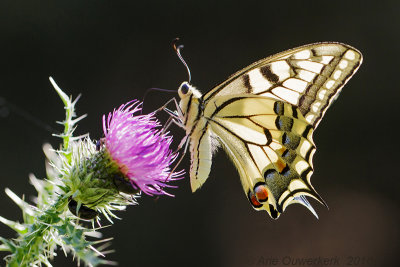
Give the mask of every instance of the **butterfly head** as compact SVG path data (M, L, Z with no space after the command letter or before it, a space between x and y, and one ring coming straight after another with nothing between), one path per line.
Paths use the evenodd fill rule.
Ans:
M186 97L192 93L191 91L192 91L191 89L192 87L189 83L185 81L186 82L183 82L180 86L178 90L178 93L181 99L185 98Z
M180 86L178 90L178 93L181 100L190 99L188 98L194 97L199 98L201 97L201 93L193 86L188 82L184 81Z

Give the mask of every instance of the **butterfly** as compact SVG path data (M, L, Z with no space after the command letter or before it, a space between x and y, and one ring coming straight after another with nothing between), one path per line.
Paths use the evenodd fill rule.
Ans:
M362 54L351 46L340 43L327 42L310 44L279 53L256 62L230 76L227 80L218 85L203 95L189 82L183 82L178 89L180 100L173 115L177 124L184 128L186 135L184 141L191 154L190 181L193 193L199 189L209 177L212 163L212 156L217 146L222 146L238 170L244 191L252 207L257 210L266 210L273 219L277 219L289 204L298 203L304 205L317 217L316 213L306 198L311 197L326 205L324 201L314 189L310 180L313 170L312 160L316 149L313 139L313 133L330 105L338 96L342 88L359 67L362 61ZM186 66L186 64L178 51L178 55Z

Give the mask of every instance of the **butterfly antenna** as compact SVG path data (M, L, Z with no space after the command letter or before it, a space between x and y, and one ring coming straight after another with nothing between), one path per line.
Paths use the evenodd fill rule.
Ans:
M177 46L177 42L179 41L179 38L175 38L172 43L173 47L174 50L181 61L185 66L187 70L188 74L188 83L192 82L191 81L191 73L189 68L187 64L181 55L180 50L185 46L181 45Z

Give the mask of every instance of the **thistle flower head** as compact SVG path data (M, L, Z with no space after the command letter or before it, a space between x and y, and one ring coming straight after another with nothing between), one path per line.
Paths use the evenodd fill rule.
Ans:
M169 181L179 179L183 173L179 172L171 173L170 166L177 157L169 148L173 138L162 132L158 127L160 126L152 113L147 115L141 115L137 114L141 109L141 103L137 101L132 101L122 105L107 116L103 116L104 145L111 158L118 166L121 172L134 188L137 188L150 195L159 195L163 194L170 195L162 189L173 186L167 184Z

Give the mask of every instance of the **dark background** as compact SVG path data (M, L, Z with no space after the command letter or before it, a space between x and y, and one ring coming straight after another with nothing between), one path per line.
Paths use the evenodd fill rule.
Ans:
M117 251L106 258L118 261L121 266L272 266L275 258L283 266L288 259L318 257L337 259L340 265L373 266L393 266L399 262L399 195L397 109L400 98L398 81L399 71L399 7L398 1L327 1L91 1L27 1L0 1L0 100L12 103L59 132L63 129L54 122L64 118L63 105L47 79L52 75L62 89L75 97L82 92L77 108L77 113L90 115L78 125L77 135L89 132L94 140L102 136L101 115L132 99L140 99L148 87L176 89L187 76L183 65L179 62L170 45L172 38L180 37L185 45L183 54L191 68L194 83L203 93L237 70L263 57L304 44L322 41L338 41L357 47L364 54L364 62L357 74L347 84L338 100L330 109L316 132L314 140L318 148L314 161L313 185L329 205L329 210L311 200L321 219L316 219L303 206L293 205L275 222L264 212L254 212L243 193L237 172L223 152L217 153L210 177L201 190L192 195L188 179L176 182L179 188L170 190L176 197L141 198L139 205L118 214L124 219L102 232L107 237L114 237L112 247ZM32 196L35 192L28 180L29 172L44 178L44 156L40 148L46 141L57 147L61 142L42 127L25 119L3 104L0 108L0 174L1 188L10 188L19 195ZM20 209L0 190L0 216L21 221ZM173 95L155 91L146 98L146 111L154 110ZM53 266L72 266L71 257L66 259L61 251ZM0 236L11 238L14 234L5 226L0 224ZM177 140L182 136L182 129L173 128ZM187 169L190 161L188 156L182 165Z

